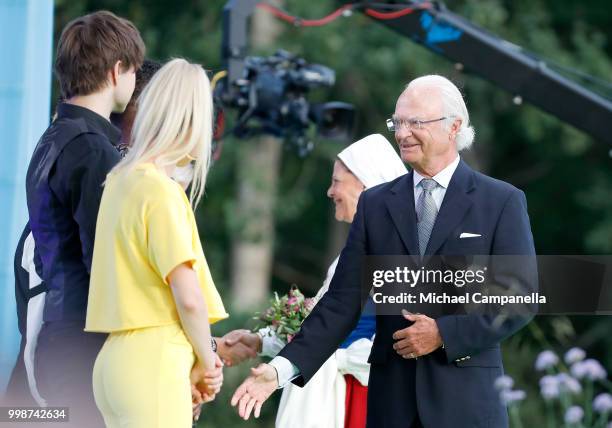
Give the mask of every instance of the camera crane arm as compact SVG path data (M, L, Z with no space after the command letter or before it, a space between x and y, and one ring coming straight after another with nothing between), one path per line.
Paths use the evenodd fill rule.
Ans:
M612 101L570 80L548 67L545 61L515 45L487 32L448 10L441 2L431 2L399 0L392 4L384 4L371 0L359 3L359 8L371 17L381 19L385 25L398 33L459 64L465 69L473 72L511 93L591 135L595 139L612 145L612 134L607 131L604 125L612 122ZM227 75L228 84L224 88L223 98L231 99L237 81L242 78L248 46L247 23L259 0L229 0L223 8L223 25L222 56ZM402 13L402 9L414 8L410 13ZM346 6L352 4L338 0L338 4Z
M564 77L557 72L549 68L545 62L532 54L527 53L520 47L489 33L448 10L441 2L433 2L429 8L415 8L413 12L389 19L389 9L370 0L365 3L371 3L370 9L385 17L383 24L398 33L457 63L462 67L477 74L498 86L583 131L600 141L612 145L612 135L604 125L612 122L612 101L597 94ZM404 4L408 7L422 5L423 2L401 1L392 6L397 7Z

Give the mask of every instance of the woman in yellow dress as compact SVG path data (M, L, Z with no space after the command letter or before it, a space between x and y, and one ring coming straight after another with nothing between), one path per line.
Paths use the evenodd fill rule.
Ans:
M93 386L96 403L108 427L137 428L191 427L192 399L198 402L213 400L222 383L221 362L212 349L210 324L228 316L212 280L199 238L192 207L198 203L203 193L211 154L212 124L212 100L210 82L201 66L178 59L169 62L157 72L140 96L128 154L107 176L97 221L85 331L110 333L96 360L93 376ZM194 171L189 201L181 186L171 178L176 168L194 162Z

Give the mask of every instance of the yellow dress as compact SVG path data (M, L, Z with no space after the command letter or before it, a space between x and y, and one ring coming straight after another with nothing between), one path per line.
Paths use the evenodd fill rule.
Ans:
M137 428L191 427L191 400L189 374L195 360L194 352L182 328L168 280L169 273L180 264L189 263L196 272L202 292L208 308L209 322L213 323L228 316L213 282L201 245L193 212L183 189L150 163L144 163L123 174L112 173L107 176L97 221L85 331L110 333L96 360L93 376L94 397L108 427Z

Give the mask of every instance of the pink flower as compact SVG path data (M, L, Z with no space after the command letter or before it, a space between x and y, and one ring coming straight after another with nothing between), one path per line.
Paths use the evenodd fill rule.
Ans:
M310 298L306 298L304 302L305 307L308 312L311 312L315 305L315 303L314 299Z
M287 343L290 343L292 340L294 336L293 334L287 334Z
M288 305L290 306L296 304L298 299L296 298L298 297L290 297L287 302Z

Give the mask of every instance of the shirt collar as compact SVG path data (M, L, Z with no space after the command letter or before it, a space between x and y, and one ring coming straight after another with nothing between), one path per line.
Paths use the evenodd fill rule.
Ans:
M458 154L454 161L448 165L436 175L432 177L437 183L437 184L446 189L449 184L453 174L458 166L460 160L460 156ZM413 179L414 187L417 187L421 180L425 178L421 175L415 170L413 170Z
M89 109L69 103L61 103L57 108L57 115L58 119L63 118L78 119L82 119L94 130L106 136L115 147L120 142L121 136L121 131L108 120L102 116Z

